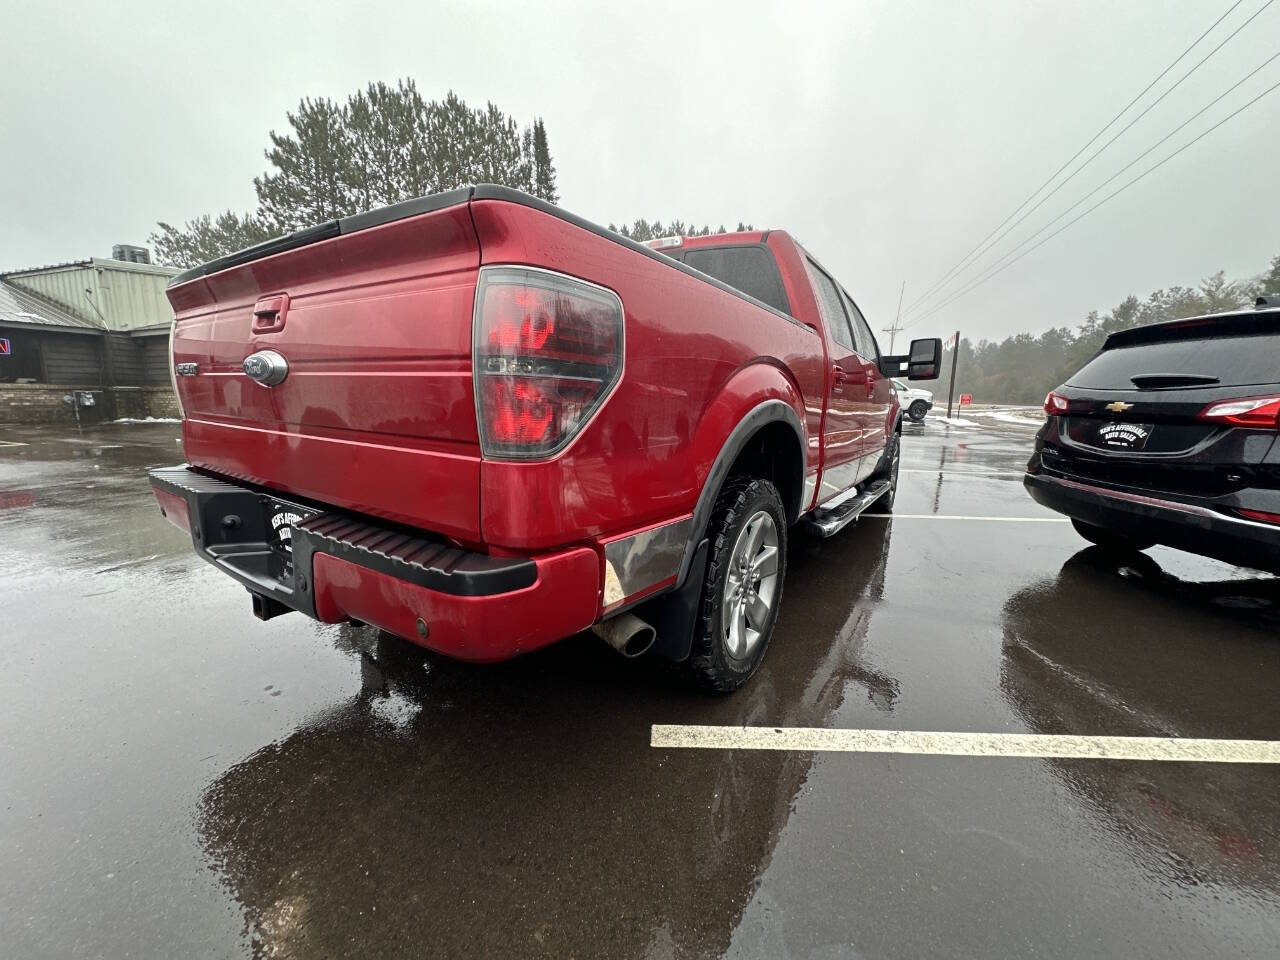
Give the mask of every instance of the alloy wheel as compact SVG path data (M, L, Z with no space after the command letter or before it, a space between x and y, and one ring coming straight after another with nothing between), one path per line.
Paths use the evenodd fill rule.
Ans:
M722 599L722 627L727 653L736 660L746 659L767 630L774 605L778 596L779 536L773 517L762 509L751 516L741 530L732 551Z

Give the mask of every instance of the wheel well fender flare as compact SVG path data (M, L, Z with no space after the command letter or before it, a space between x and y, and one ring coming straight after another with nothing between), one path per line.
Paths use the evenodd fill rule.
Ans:
M724 482L738 457L761 429L774 422L784 423L793 431L801 452L801 481L797 489L797 497L803 486L805 443L805 431L799 416L788 402L774 398L759 403L740 419L721 446L704 483L693 512L690 537L686 545L676 582L677 586L684 583L689 573L693 558L705 536L714 506ZM800 507L799 503L786 503L788 518L794 518Z

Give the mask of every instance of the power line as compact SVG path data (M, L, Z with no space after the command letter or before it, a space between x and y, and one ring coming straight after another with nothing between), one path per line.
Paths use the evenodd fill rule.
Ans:
M1024 200L999 224L956 264L907 307L908 313L929 296L971 258L980 247L1014 217L1044 189L1065 170L1183 59L1214 29L1244 1L1237 0L1120 111L1084 144L1075 154Z
M1186 143L1170 154L1138 175L1026 250L1004 265L989 271L943 302L931 308L927 312L911 322L908 326L925 319L954 302L1014 264L1122 192L1138 182L1215 130L1235 117L1280 87L1279 81L1254 98Z
M1133 125L1153 110L1163 100L1178 88L1182 82L1189 77L1210 60L1214 55L1231 41L1241 31L1250 24L1265 10L1276 0L1266 0L1266 3L1256 10L1251 17L1237 27L1218 45L1208 52L1196 64L1180 77L1163 93L1150 102L1143 111L1127 123L1114 136L1095 151L1081 164L1074 169L1068 176L1042 197L1032 206L1001 232L1000 236L994 237L988 242L983 244L982 249L978 253L979 258L1004 238L1021 223L1031 215L1042 207L1054 195L1074 179L1076 174L1079 174L1087 166L1095 160L1109 147L1133 127ZM974 266L978 262L976 258L968 266ZM952 280L958 279L960 274L956 274ZM908 307L908 314L909 316L912 308ZM959 272L964 274L964 269ZM917 304L923 301L916 301ZM1158 142L1156 146L1161 146ZM947 283L942 286L946 287ZM1154 146L1151 150L1155 150Z
M1146 150L1134 158L1093 189L1021 241L988 267L985 272L1009 259L1046 230L1096 194L1114 180L1205 113L1278 58L1280 53L1276 53L1269 58L1168 133ZM899 330L912 327L922 316L903 325ZM931 310L923 315L930 315Z
M1154 100L1067 176L997 235L982 244L977 256L979 258L1024 221L1072 180L1121 136L1130 129L1184 82L1272 4L1275 0L1267 0L1260 8ZM924 297L906 310L909 316L915 307L928 298ZM968 266L977 264L976 258Z

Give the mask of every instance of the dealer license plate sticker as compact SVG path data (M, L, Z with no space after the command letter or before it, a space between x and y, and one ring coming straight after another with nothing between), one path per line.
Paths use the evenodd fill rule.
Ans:
M1154 425L1125 422L1108 422L1100 425L1095 432L1095 441L1097 445L1109 449L1132 450L1141 450L1146 447Z
M294 526L315 515L316 511L310 510L291 504L269 499L267 503L268 536L271 546L286 554L292 555L292 538Z

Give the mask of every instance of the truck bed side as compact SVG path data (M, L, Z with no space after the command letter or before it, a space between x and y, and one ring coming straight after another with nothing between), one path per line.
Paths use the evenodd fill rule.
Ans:
M478 197L470 205L480 243L482 264L529 264L561 272L611 288L621 298L626 314L626 367L620 384L589 427L556 459L535 463L486 460L481 463L481 526L486 542L513 549L532 550L638 528L693 511L713 463L726 438L746 412L768 399L781 399L794 410L808 437L820 435L824 363L821 340L811 328L660 256L637 250L533 205ZM818 447L810 444L805 472L817 470Z

